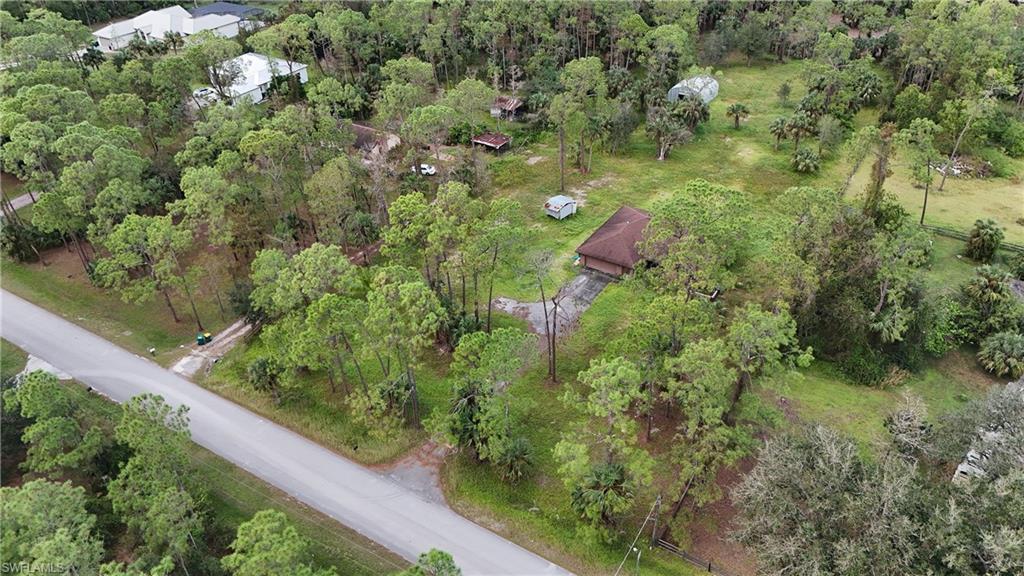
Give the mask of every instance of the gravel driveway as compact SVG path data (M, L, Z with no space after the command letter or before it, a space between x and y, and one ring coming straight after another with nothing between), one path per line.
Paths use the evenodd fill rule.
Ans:
M607 285L613 281L612 277L585 268L562 288L563 297L559 306L558 315L557 333L562 334L574 327L580 316L594 301ZM507 313L526 319L529 323L531 330L539 334L546 334L544 307L541 302L521 302L509 298L499 297L494 302L496 308ZM548 301L548 314L552 314L552 303Z

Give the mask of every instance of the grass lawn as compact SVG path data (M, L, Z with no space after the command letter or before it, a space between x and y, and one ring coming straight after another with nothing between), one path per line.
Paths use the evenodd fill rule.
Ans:
M627 146L616 155L596 152L590 172L584 175L569 166L566 176L566 193L580 202L579 213L560 222L546 216L542 207L547 198L559 192L557 141L553 134L522 150L492 160L494 195L512 197L520 202L527 225L527 244L531 253L550 251L556 258L545 290L553 289L574 273L571 261L575 248L622 204L649 209L653 203L675 191L692 179L701 178L749 192L756 201L769 199L789 187L804 185L834 186L845 177L846 167L835 157L824 159L822 173L810 175L795 173L789 166L793 143L785 140L777 151L768 127L773 118L793 114L792 105L782 107L775 96L778 86L788 80L795 90L789 102L797 102L803 94L799 63L728 67L719 76L720 96L711 103L711 118L691 142L675 147L665 161L657 162L655 145L640 128ZM539 300L535 278L512 272L498 282L494 293L522 300ZM734 102L744 102L752 112L737 131L724 111ZM878 112L867 108L855 118L858 126L874 122ZM813 138L804 138L801 146L816 146Z
M27 354L6 340L0 340L0 382L5 381L21 372L24 368L27 362Z
M44 253L48 265L15 263L5 259L2 263L3 272L0 284L5 289L61 316L137 354L147 355L150 347L157 349L155 360L166 366L182 355L183 351L180 346L193 343L197 330L187 302L182 299L172 299L182 321L175 323L161 296L142 304L125 303L116 292L92 286L77 257L60 247ZM228 324L229 317L222 318L212 296L204 298L201 291L196 301L200 316L207 330L215 332Z
M879 389L848 383L830 363L819 361L806 370L792 370L761 382L758 386L763 393L787 399L800 421L823 423L853 437L868 453L876 445L886 440L885 417L897 407L905 394L917 395L926 403L930 417L935 417L960 407L966 402L983 394L992 386L1002 383L980 369L969 350L953 352L909 377L906 382L895 388Z
M964 179L949 178L942 192L937 190L940 179L937 177L929 193L925 224L952 228L967 233L976 220L990 218L996 221L1004 228L1007 241L1024 245L1024 179L1024 159L1009 160L1017 175L1011 178ZM911 182L909 169L897 155L891 175L886 180L885 189L896 196L915 221L919 220L923 201L923 189L916 188ZM870 174L870 162L864 162L851 182L850 191L860 191L864 189Z
M408 565L406 561L347 527L297 501L216 455L197 445L192 445L192 461L199 477L199 483L208 489L207 503L210 510L207 539L212 551L218 554L226 554L239 524L251 518L257 511L272 508L285 513L301 535L311 542L311 558L319 567L335 567L339 574L358 576L374 576L402 570ZM118 405L77 385L68 383L71 394L83 407L89 420L102 427L111 435L121 413ZM5 374L8 361L16 358L21 351L4 341L2 345Z

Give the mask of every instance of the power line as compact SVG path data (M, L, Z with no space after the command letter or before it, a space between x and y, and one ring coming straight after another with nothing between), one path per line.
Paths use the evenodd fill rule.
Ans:
M660 493L657 497L644 521L638 531L633 541L628 548L624 557L618 566L613 576L618 576L629 557L633 551L637 551L637 563L639 567L639 552L635 547L636 544L648 523L655 518L655 512L660 506L661 496Z

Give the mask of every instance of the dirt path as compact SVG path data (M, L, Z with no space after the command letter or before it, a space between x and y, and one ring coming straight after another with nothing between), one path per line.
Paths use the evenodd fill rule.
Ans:
M191 378L202 371L207 370L252 331L252 326L240 319L221 332L215 335L211 343L203 346L192 345L188 354L180 359L171 367L172 371L187 378Z
M418 448L408 453L399 460L388 466L379 469L393 481L407 489L416 493L426 500L447 506L440 481L440 470L447 452L445 447L432 441L428 441Z

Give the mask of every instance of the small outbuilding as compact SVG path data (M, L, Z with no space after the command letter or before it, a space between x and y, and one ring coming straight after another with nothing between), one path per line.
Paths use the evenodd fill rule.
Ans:
M517 120L523 112L523 103L521 99L500 95L495 98L490 109L490 113L492 117L508 120Z
M577 209L577 203L573 198L563 195L557 195L548 199L544 206L547 215L559 220L561 220L576 213Z
M472 143L475 145L480 145L496 151L504 150L511 142L511 137L498 133L483 133L472 138Z
M637 243L641 241L646 227L650 220L650 216L647 212L628 206L622 206L578 247L576 251L584 267L602 272L617 277L630 273L642 259L637 249Z
M698 97L706 104L708 104L717 97L719 90L719 85L716 79L707 75L700 75L682 80L670 89L667 95L669 101L674 102L685 96L693 96Z

